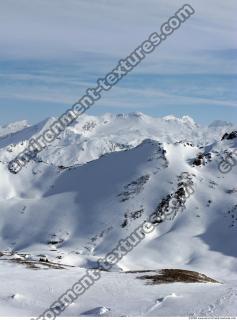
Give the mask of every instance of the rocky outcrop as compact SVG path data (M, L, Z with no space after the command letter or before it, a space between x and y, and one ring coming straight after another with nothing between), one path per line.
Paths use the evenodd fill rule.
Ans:
M233 139L237 137L237 131L233 131L230 133L225 133L222 138L221 140L229 140Z

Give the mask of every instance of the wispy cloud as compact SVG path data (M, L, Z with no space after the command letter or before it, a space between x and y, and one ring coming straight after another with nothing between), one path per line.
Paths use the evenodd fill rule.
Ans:
M0 71L0 107L7 103L13 107L30 102L39 102L43 104L69 105L79 98L88 87L93 87L98 77L102 77L116 65L118 60L126 56L152 32L159 31L160 25L184 4L183 0L119 0L113 1L99 0L7 0L0 3ZM237 50L236 37L237 24L235 14L237 7L237 2L233 0L226 2L222 0L190 0L190 4L194 7L196 14L135 69L130 75L104 96L97 106L107 111L120 108L140 110L146 112L146 108L167 107L171 105L184 106L211 106L235 108L237 99L236 94L236 78L230 76L237 74L236 54Z
M44 0L9 0L1 3L0 35L1 57L53 58L58 57L76 57L79 52L86 51L96 53L106 53L114 56L127 54L150 33L159 29L160 25L185 3L181 0L145 0L126 0L107 1L63 0L59 1L55 0L48 1ZM174 38L166 44L167 52L171 52L172 48L179 48L181 52L189 52L200 49L221 49L234 47L237 26L235 14L237 5L235 0L230 0L226 3L221 0L192 0L188 2L195 8L196 14L183 29L178 31Z

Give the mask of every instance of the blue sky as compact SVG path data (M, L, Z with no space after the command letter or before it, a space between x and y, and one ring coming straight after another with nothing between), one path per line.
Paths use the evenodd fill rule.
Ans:
M0 58L0 124L23 119L27 119L34 124L47 116L58 115L80 98L88 87L93 87L98 77L102 77L116 66L118 60L126 56L154 31L158 31L161 24L174 14L184 3L179 0L118 0L114 1L98 0L46 0L8 0L0 3L0 43L1 47ZM189 2L195 8L196 13L134 70L108 93L104 94L102 98L88 113L95 114L107 112L117 113L138 111L157 116L172 114L179 116L188 114L197 121L206 124L216 119L221 119L236 122L237 114L237 67L236 20L235 15L237 4L235 0L194 0Z

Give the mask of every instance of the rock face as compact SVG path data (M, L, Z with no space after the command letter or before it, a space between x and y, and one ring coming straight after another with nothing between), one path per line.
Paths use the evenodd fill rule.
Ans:
M203 274L196 272L188 270L176 269L164 269L160 270L154 274L147 274L137 278L144 280L148 280L148 284L152 284L153 285L157 284L170 283L178 282L189 283L219 283L219 282Z
M233 139L237 137L237 131L233 131L230 133L225 133L222 138L221 140L229 140Z

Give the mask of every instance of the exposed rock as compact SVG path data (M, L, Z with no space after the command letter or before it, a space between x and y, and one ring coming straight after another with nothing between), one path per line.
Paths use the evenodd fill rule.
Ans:
M137 278L143 280L148 280L147 284L153 285L157 284L170 283L180 282L187 283L219 283L218 281L198 272L188 270L176 269L161 269L163 270L159 270L154 274L147 274Z
M225 133L222 138L221 140L229 140L233 139L237 137L237 131L233 131L230 133Z
M144 211L144 210L142 207L141 209L126 213L125 214L124 216L125 218L122 224L121 225L122 228L126 227L128 225L129 221L135 220L141 217Z
M148 174L138 178L137 180L133 181L124 187L125 191L119 194L118 197L121 197L121 202L123 202L129 200L129 199L134 197L135 195L140 193L143 189L143 187L147 182L149 180L150 176Z
M196 158L196 160L195 158L192 164L195 166L199 166L204 165L208 162L211 161L211 153L207 153L203 154L204 153L199 153Z

